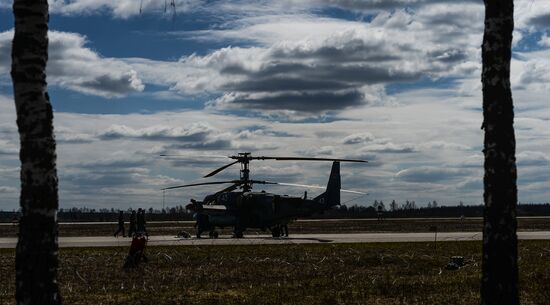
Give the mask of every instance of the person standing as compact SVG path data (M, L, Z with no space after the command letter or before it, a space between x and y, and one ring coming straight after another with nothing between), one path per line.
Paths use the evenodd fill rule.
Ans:
M144 209L143 211L140 207L137 212L137 232L139 233L143 233L144 231L144 213L143 215Z
M130 217L129 222L129 226L128 237L132 237L133 236L137 233L136 226L136 211L132 211Z
M144 209L142 209L141 215L142 213L141 220L141 231L148 239L148 233L146 227L146 221L145 216L146 210Z
M118 229L114 234L115 237L118 237L118 234L122 232L123 237L126 237L125 233L124 222L124 216L123 211L119 211L118 220Z

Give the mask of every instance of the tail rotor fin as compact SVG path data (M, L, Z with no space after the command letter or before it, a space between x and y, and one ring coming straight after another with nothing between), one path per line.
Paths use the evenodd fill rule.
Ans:
M340 166L340 162L336 161L333 163L326 190L324 193L314 198L314 200L326 205L327 207L331 207L336 205L340 205L340 191L341 187Z

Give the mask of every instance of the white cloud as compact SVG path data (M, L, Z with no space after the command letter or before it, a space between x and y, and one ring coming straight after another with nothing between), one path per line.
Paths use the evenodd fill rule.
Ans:
M359 144L373 141L376 138L370 133L367 132L363 133L359 133L350 135L344 138L343 141L344 144Z
M174 127L163 125L152 126L140 129L135 129L131 127L123 125L112 125L104 131L99 134L99 138L106 140L113 140L127 138L132 138L144 140L165 141L175 140L178 141L200 141L205 139L210 134L214 133L215 131L208 123L193 123L185 127Z
M165 1L153 0L119 0L115 1L107 0L54 0L50 2L50 9L53 14L57 13L70 16L75 15L81 15L100 14L106 12L117 18L127 18L141 14L162 13L166 13L170 14L173 10L171 4L174 3L177 12L184 12L196 8L205 2L200 0L169 0Z
M49 31L49 55L47 67L47 79L49 83L87 94L102 96L107 98L120 97L135 92L140 92L144 90L144 85L137 73L131 66L118 59L102 57L92 50L85 46L87 42L86 37L80 34L54 31ZM11 45L13 37L13 30L0 33L0 73L9 73L11 65Z
M220 95L209 104L218 108L241 108L268 111L290 111L294 113L318 113L356 107L366 104L391 103L392 99L385 93L385 85L408 81L416 81L427 76L433 78L471 76L479 63L478 49L481 33L469 34L466 25L473 30L479 29L482 24L480 17L481 6L472 4L462 10L469 19L455 12L457 6L440 6L421 15L402 10L377 15L371 22L351 21L325 17L319 18L301 14L242 18L219 29L186 33L182 36L187 39L213 39L224 41L248 39L258 44L253 47L225 47L206 54L183 57L176 63L158 62L140 59L129 59L125 61L134 67L146 81L158 84L168 84L170 88L183 94L201 94ZM449 22L445 24L439 20L441 13Z
M517 165L518 167L529 166L539 166L550 165L550 158L545 153L537 151L522 151L516 154L517 161Z
M550 36L549 38L545 32L541 37L539 41L537 43L538 45L543 46L550 47Z
M448 182L448 180L452 180L456 178L465 176L468 172L463 169L450 168L428 167L414 167L399 171L395 176L396 178L407 182L422 183L427 183L444 184Z
M19 146L18 148L19 143L17 142L0 139L0 155L9 155L18 154L19 152Z
M11 193L17 193L19 190L17 188L8 186L0 186L0 194Z

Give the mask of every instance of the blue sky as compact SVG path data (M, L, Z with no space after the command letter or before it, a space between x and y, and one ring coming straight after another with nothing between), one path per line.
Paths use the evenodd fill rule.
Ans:
M176 14L164 9L165 1L152 0L86 1L50 1L50 59L48 65L49 89L55 111L55 126L58 143L61 206L116 207L158 206L162 198L159 188L176 184L200 181L200 177L227 160L211 157L251 150L256 155L292 155L367 158L369 166L342 165L343 188L367 191L370 196L350 203L369 204L376 199L384 202L414 200L421 206L433 200L446 205L482 203L482 155L480 57L484 10L480 1L418 0L292 0L270 1L228 0L224 1L176 0ZM550 113L546 104L550 80L550 41L546 29L550 22L550 1L516 1L512 83L515 102L520 202L548 202L550 173ZM9 0L0 1L0 209L17 209L18 182L17 137L9 71L13 19ZM265 163L252 164L254 177L285 182L324 185L331 164ZM169 192L166 205L184 204L192 197L200 197L213 189L201 188ZM181 160L159 159L159 153L176 153L188 156ZM301 195L302 189L276 187L268 190ZM234 178L239 172L235 169L226 171L219 179Z

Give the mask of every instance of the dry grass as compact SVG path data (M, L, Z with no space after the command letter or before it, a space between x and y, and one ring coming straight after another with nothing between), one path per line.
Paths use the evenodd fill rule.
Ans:
M441 242L435 250L432 243L344 244L235 246L206 246L148 247L150 261L133 270L125 272L121 268L127 249L111 248L60 249L61 267L59 273L59 281L65 304L352 304L479 304L480 242ZM550 241L522 241L520 245L521 287L522 304L550 304ZM0 250L0 304L14 304L14 250ZM458 271L448 271L443 268L451 255L464 255L470 263Z

